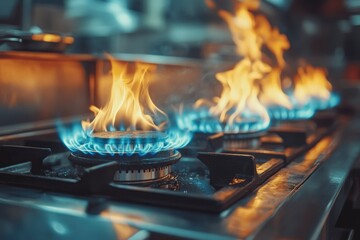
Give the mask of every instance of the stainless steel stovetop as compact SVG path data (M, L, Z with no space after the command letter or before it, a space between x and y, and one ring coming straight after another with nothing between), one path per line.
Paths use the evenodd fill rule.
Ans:
M181 151L183 156L180 161L173 166L173 172L165 184L137 186L112 183L112 176L117 170L116 163L107 163L103 166L84 168L82 174L75 172L67 157L69 154L58 141L55 129L49 126L39 130L1 136L0 203L2 215L0 219L0 234L3 239L20 239L35 233L37 239L90 238L120 239L124 238L143 239L153 239L190 238L194 239L273 238L298 238L305 239L322 236L327 225L337 218L352 183L347 177L360 152L358 148L360 123L356 117L351 120L337 115L335 119L328 119L324 121L314 120L317 127L310 132L298 127L291 127L293 136L285 131L281 124L265 135L257 149L245 149L234 144L226 144L226 136L220 134L205 137L205 142L199 143L200 137ZM282 144L272 138L274 134L283 139ZM295 136L295 141L290 140Z

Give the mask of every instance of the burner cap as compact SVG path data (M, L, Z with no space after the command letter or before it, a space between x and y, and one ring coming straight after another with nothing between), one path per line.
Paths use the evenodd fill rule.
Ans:
M242 121L237 121L230 125L229 126L228 121L220 122L217 118L210 116L206 117L202 117L198 118L193 121L195 128L195 132L201 132L214 133L223 132L227 134L242 134L253 133L257 132L262 131L268 128L268 124L264 120L254 117L250 117L246 119L240 120Z
M75 165L87 167L110 161L116 161L119 165L119 170L115 173L114 180L116 182L131 184L138 184L146 182L147 183L161 180L169 176L171 172L171 165L175 164L181 157L181 154L175 150L167 150L169 151L164 151L154 154L150 154L141 156L137 154L126 156L110 155L106 156L102 155L86 155L82 153L71 153L69 156L69 160Z
M230 132L230 133L225 132L224 135L225 140L243 140L256 139L261 137L265 135L268 132L265 130L261 130L263 131L254 131L244 132L234 133Z
M181 155L178 151L171 149L167 150L156 153L152 153L141 155L135 153L131 155L115 155L117 154L109 155L93 154L85 154L81 152L72 152L68 158L75 164L85 166L87 167L96 165L111 161L115 161L118 162L120 169L127 170L136 170L141 169L156 168L176 163L181 157Z
M114 177L114 181L124 183L135 183L157 181L160 179L166 178L171 172L171 165L177 162L181 157L180 153L173 149L169 149L157 152L140 153L135 150L137 148L130 149L128 153L113 151L111 147L107 148L105 147L106 151L98 152L94 149L86 153L82 152L72 152L69 157L69 159L73 164L88 167L110 161L115 161L119 164L119 168ZM124 145L132 147L135 146L145 146L149 144L158 144L165 143L166 136L163 132L149 131L114 131L112 132L96 132L91 134L88 138L89 141L94 141L99 144L104 146L119 145Z
M96 132L92 133L89 137L96 140L101 141L113 141L118 142L116 141L137 142L157 142L162 140L165 139L166 135L162 132L156 131L111 131L107 132Z

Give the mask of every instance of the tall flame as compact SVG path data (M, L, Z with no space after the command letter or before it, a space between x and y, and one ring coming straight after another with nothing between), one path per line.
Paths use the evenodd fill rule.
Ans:
M283 92L281 82L281 74L286 64L284 57L284 51L290 48L290 44L286 36L280 32L277 28L273 28L267 19L263 15L259 15L255 17L256 27L256 31L257 35L261 38L263 45L274 55L276 62L276 67L273 67L270 73L261 80L262 91L260 95L260 99L261 103L267 107L280 106L284 108L289 109L293 108L292 104L289 97Z
M321 102L311 105L305 105L309 98L329 99L331 86L327 80L323 71L309 67L305 69L300 68L298 75L295 80L295 86L294 93L287 94L283 91L281 78L286 65L284 51L290 48L289 39L276 28L272 27L269 21L262 15L251 13L259 8L260 0L243 0L238 2L235 15L220 9L218 13L228 25L235 45L237 54L243 57L232 69L215 75L222 87L222 91L219 97L215 97L211 99L198 99L193 106L197 110L187 113L181 112L177 119L178 127L187 128L193 131L212 132L222 131L227 132L257 131L268 127L270 123L270 117L276 119L299 118L308 118L312 116L317 108L324 108L328 107ZM207 5L213 9L217 9L214 1L208 0ZM322 90L316 91L317 87ZM300 103L304 103L303 107Z
M297 109L298 113L297 117L312 117L311 110L315 111L318 108L332 107L338 103L339 100L337 95L331 93L332 86L326 77L326 70L319 68L315 68L309 65L304 67L299 67L297 72L298 72L294 79L294 91L291 97L284 93L281 86L281 74L286 65L286 62L284 58L284 51L290 48L290 44L287 38L284 34L281 34L277 28L272 28L268 20L263 15L258 15L255 17L256 31L262 40L263 44L274 56L277 63L277 67L274 67L269 75L265 77L261 83L262 91L260 95L261 103L275 111L280 110L272 107L277 106L284 109L291 110ZM304 106L314 100L318 102L310 106ZM306 107L308 109L301 109L302 107ZM294 114L292 110L289 114Z
M154 121L154 117L158 120L163 120L167 118L165 113L154 104L149 93L149 77L148 72L154 70L154 66L142 63L137 63L135 67L135 73L131 73L128 69L127 65L119 62L110 56L108 56L111 62L112 69L113 81L109 100L104 108L100 109L95 106L90 106L90 110L96 115L93 121L83 121L82 123L83 129L91 132L93 131L136 130L160 130L164 127L164 123L159 123Z
M270 23L269 22L264 16L260 15L255 17L256 27L256 32L260 37L261 38L263 43L274 55L280 68L284 67L286 63L283 55L284 51L290 48L290 44L289 41L285 35L280 33L278 29L276 28L272 28Z
M113 80L111 90L108 101L104 107L100 109L95 106L90 106L90 110L94 112L95 118L91 121L82 121L81 126L78 122L70 127L59 124L59 131L61 139L68 149L73 152L81 152L85 154L115 156L113 155L127 156L135 154L143 156L149 153L153 154L158 152L181 148L187 145L191 139L191 133L172 128L168 124L168 119L166 114L155 105L150 96L149 91L150 76L147 74L155 69L153 65L139 63L127 66L126 64L119 62L110 56L108 56L111 63ZM138 130L143 131L162 131L157 135L159 138L147 138L143 139L141 135L132 134ZM117 132L113 135L107 133L107 136L116 136L99 140L95 135L104 132Z
M258 8L258 1L245 1L239 5L235 15L222 10L219 11L219 15L226 21L231 31L233 40L236 45L238 54L244 57L234 68L228 71L216 74L216 79L222 84L222 92L220 97L216 97L211 101L204 99L199 99L194 105L195 109L204 106L208 106L211 115L218 118L220 122L227 126L222 130L236 129L235 125L244 121L260 121L265 123L257 126L268 126L270 119L265 107L261 104L258 98L261 88L260 81L271 71L271 67L262 60L262 53L261 48L263 44L263 40L260 35L256 32L256 23L254 15L248 10Z
M238 54L244 57L232 70L225 72L216 74L217 80L222 84L223 90L220 98L215 98L212 105L206 100L201 99L196 102L195 107L204 104L210 105L210 113L219 117L221 122L227 121L228 124L232 124L241 119L242 115L248 116L247 112L251 112L261 117L264 121L268 121L268 114L266 114L265 107L270 111L272 117L277 116L271 111L289 111L288 114L281 114L282 117L290 116L295 117L310 117L316 108L325 108L331 106L336 105L338 101L331 93L331 85L327 79L325 70L308 66L299 68L298 73L294 80L294 93L290 96L285 93L282 88L282 81L281 76L286 64L283 52L291 47L288 38L277 29L272 27L268 20L263 15L255 15L250 11L258 9L260 4L259 0L245 0L238 3L235 16L221 9L218 14L225 20L228 25L231 32L233 41L236 45ZM317 103L310 106L306 106L306 109L298 109L315 99ZM265 47L269 51L263 51ZM250 104L254 108L249 108ZM265 53L271 53L271 56ZM328 104L324 104L327 100Z
M269 67L259 61L253 63L248 59L246 58L240 62L232 69L228 71L216 74L216 77L222 85L223 89L220 97L215 97L212 103L204 99L200 99L195 103L195 107L199 107L205 105L210 105L210 113L215 116L219 116L220 122L227 122L227 124L232 125L243 120L243 113L249 113L256 114L266 121L269 120L266 110L257 99L259 88L255 81L261 79L264 72L269 71Z
M304 105L308 103L315 98L320 100L325 101L329 100L331 93L332 87L326 77L326 70L322 68L316 68L309 65L298 68L297 74L295 77L294 97L297 103Z
M234 43L236 44L237 49L237 53L243 56L252 60L256 60L260 59L262 55L261 48L262 42L258 35L255 31L255 19L253 14L243 5L239 5L235 16L234 16L227 12L223 10L219 10L219 15L226 21L230 29Z
M263 79L262 84L262 93L260 96L260 101L267 107L281 106L286 108L287 109L291 109L293 106L289 97L282 91L281 80L281 68L277 67L279 68L273 68L271 72Z

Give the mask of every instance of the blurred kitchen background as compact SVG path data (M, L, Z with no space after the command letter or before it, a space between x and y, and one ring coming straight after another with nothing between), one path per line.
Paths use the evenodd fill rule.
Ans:
M125 61L139 60L160 64L155 81L161 81L164 86L161 90L155 93L158 102L169 105L185 101L195 95L199 95L199 85L219 71L232 65L238 60L228 27L216 12L221 8L233 12L236 1L210 0L77 0L1 0L0 16L0 111L4 117L0 120L0 126L20 122L48 119L56 117L72 116L78 113L86 112L90 104L102 104L111 80L105 76L109 69L108 64L97 60L103 58L103 52L108 52ZM290 65L296 65L300 59L305 59L313 65L328 67L330 79L336 87L343 86L343 79L348 84L357 84L360 78L360 0L262 0L259 11L264 15L289 38L292 47L284 55ZM52 39L45 39L46 34L54 34ZM34 36L43 38L43 46L41 40L34 41ZM48 44L55 39L56 45ZM211 88L213 83L209 82L207 86Z
M0 30L15 29L36 33L42 32L69 33L75 37L75 42L67 51L74 53L89 53L94 54L106 52L148 54L195 58L207 58L227 53L226 44L232 45L230 34L223 20L217 16L217 9L232 10L236 1L172 0L158 0L154 1L140 0L9 0L1 2L0 17ZM263 0L259 9L269 18L273 25L279 27L281 31L287 34L292 45L291 52L303 57L323 57L330 61L345 58L351 60L355 60L360 56L358 44L360 40L360 1L356 0ZM215 8L210 5L216 4Z

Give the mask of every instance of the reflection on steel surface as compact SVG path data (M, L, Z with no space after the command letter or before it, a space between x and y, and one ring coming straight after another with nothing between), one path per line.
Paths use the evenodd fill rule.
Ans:
M6 125L32 121L48 119L61 116L67 116L73 114L78 114L86 109L87 99L87 90L84 86L86 83L86 75L84 67L80 62L69 59L59 57L49 54L49 57L33 59L31 53L27 54L9 54L9 56L2 54L0 58L0 113L2 117L0 120L0 125Z
M287 168L282 169L275 175L269 179L267 183L261 187L242 206L237 207L234 211L230 213L226 223L228 231L240 238L246 237L254 233L265 220L275 213L285 199L291 196L307 177L313 172L314 168L319 162L323 161L325 156L331 152L335 146L333 137L327 137L322 140L303 157L289 164Z

